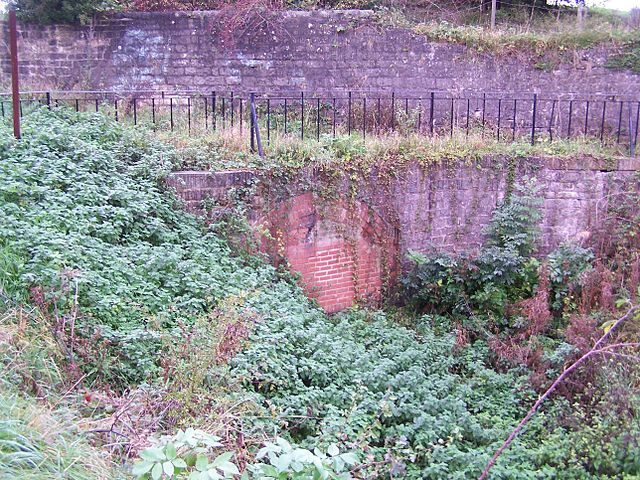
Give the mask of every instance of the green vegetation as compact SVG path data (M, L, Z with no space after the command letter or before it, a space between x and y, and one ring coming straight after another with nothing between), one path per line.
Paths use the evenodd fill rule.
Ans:
M329 317L307 299L288 273L274 269L263 258L232 247L219 228L183 212L177 199L163 187L162 176L185 161L194 165L228 165L229 158L249 164L258 161L245 152L236 158L230 144L208 144L207 155L196 140L178 148L141 129L131 129L99 115L40 109L25 115L23 140L12 140L8 124L0 126L0 368L0 476L34 478L117 478L134 476L156 478L237 478L236 468L247 478L404 478L413 479L474 478L547 383L628 303L638 296L628 273L638 261L633 216L621 200L609 238L617 248L616 266L594 265L590 253L567 247L539 265L533 258L539 202L534 181L516 188L497 211L487 233L488 242L479 256L425 258L406 277L404 294L415 298L413 305L376 312L357 308ZM638 367L613 357L583 368L505 453L492 471L494 478L631 478L640 474ZM373 168L376 156L386 165L416 160L426 168L436 161L461 161L474 149L445 140L440 148L416 138L372 142L341 138L318 143L283 143L271 151L266 168L274 168L273 182L285 181L310 162L341 170ZM537 147L577 155L575 143L555 143ZM638 319L621 333L633 338ZM42 411L48 414L47 429L38 427Z
M321 137L319 142L313 138L302 141L297 138L273 138L270 146L265 144L265 159L250 154L246 137L234 132L229 131L190 138L160 133L161 140L172 143L181 151L175 168L186 169L221 170L239 168L249 168L276 174L292 173L309 166L336 172L350 170L365 172L372 168L400 170L412 161L426 167L436 164L469 164L488 158L495 158L497 166L503 160L513 160L548 156L565 160L588 158L607 164L628 153L623 145L602 143L597 139L581 137L549 141L547 137L538 137L535 144L531 145L529 138L517 137L515 142L499 142L489 135L483 136L480 131L474 131L468 137L462 132L456 132L452 138L445 136L432 137L410 133L403 133L363 139L357 132L351 135L342 134L334 138L328 135Z
M46 24L57 23L89 23L96 15L115 12L121 7L122 3L118 0L9 0L9 4L16 9L22 20Z

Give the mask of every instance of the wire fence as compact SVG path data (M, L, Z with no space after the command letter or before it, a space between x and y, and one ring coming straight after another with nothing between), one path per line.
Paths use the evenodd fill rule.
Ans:
M228 130L244 133L253 141L256 132L267 145L278 137L295 137L318 140L339 135L357 135L363 138L393 134L407 135L414 134L438 137L480 135L503 142L552 140L585 137L597 139L604 144L624 148L635 157L640 117L640 98L618 95L581 97L573 95L559 96L528 94L513 95L481 94L458 96L443 92L426 92L424 96L401 96L393 92L376 95L351 92L337 96L308 94L304 92L288 95L250 94L185 92L175 93L134 91L117 93L102 91L52 91L23 93L20 102L21 115L34 106L53 108L67 107L77 111L105 112L119 122L146 126L154 130L197 136ZM8 119L12 116L10 94L0 94L0 115Z

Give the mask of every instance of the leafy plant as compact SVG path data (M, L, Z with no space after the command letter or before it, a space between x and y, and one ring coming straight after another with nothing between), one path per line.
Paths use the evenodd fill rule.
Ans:
M223 452L210 461L209 455L213 450L223 446L219 438L200 430L189 428L184 431L180 430L175 435L163 437L158 445L144 449L140 453L141 460L133 466L132 472L137 478L157 480L164 478L169 479L182 478L188 474L189 480L217 480L225 478L232 478L240 473L237 466L230 461L233 456L233 452Z
M477 255L436 253L429 255L411 253L408 258L414 265L402 280L406 298L415 306L423 310L430 310L440 314L450 312L464 317L490 313L500 323L504 323L505 308L509 302L513 302L532 294L537 280L538 261L531 256L539 233L537 224L540 217L541 200L538 195L539 188L533 179L525 179L523 183L516 185L515 190L495 211L486 231L486 241Z
M584 248L580 246L568 243L564 243L554 251L550 253L547 260L552 298L551 303L554 310L561 311L566 303L570 301L568 297L571 292L579 289L579 279L581 274L589 269L594 258L593 252L589 249Z
M282 438L277 438L274 443L269 442L256 454L256 461L266 459L270 463L261 463L249 467L250 471L258 478L269 480L284 480L291 479L296 480L319 479L348 479L352 478L348 470L358 461L355 454L347 452L341 454L337 445L333 444L328 447L326 453L316 448L312 452L306 449L293 447L289 442Z

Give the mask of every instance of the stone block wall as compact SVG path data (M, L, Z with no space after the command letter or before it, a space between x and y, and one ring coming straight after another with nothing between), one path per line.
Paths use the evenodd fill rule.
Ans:
M228 189L258 182L257 194L253 201L252 222L268 230L272 239L263 245L275 262L286 261L291 269L300 274L303 287L327 312L336 312L358 302L376 303L385 289L391 286L408 251L428 252L434 249L449 251L474 250L483 243L483 230L508 188L510 174L517 180L534 176L540 187L543 200L539 253L543 255L567 240L584 244L602 223L609 204L625 186L640 192L640 159L626 159L605 163L588 159L565 161L552 158L527 158L508 168L503 159L487 158L478 163L424 167L412 164L388 186L372 175L367 184L360 185L357 198L350 201L347 192L329 200L313 193L306 187L289 186L289 195L271 199L269 180L258 177L249 172L178 172L169 177L168 183L193 211L197 211L198 203L210 197L223 204Z
M398 95L425 96L431 91L461 94L478 92L527 93L562 94L573 92L581 95L614 94L636 96L640 86L640 75L604 68L607 51L600 49L576 52L572 59L551 71L542 71L517 56L495 56L469 52L465 46L432 42L408 29L381 27L371 11L289 11L270 16L245 28L240 28L230 37L221 34L219 13L213 12L143 13L122 14L85 27L21 25L19 39L22 79L24 89L135 90L223 92L233 90L240 94L250 92L287 93L305 91L311 94L342 95L348 91L370 93L395 91ZM7 86L10 73L6 22L0 22L0 86Z

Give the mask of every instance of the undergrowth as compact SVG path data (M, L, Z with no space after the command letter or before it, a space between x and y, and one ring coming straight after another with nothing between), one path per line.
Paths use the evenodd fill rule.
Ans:
M453 137L445 136L430 137L412 133L362 138L360 134L331 136L321 136L320 141L287 137L275 137L270 145L265 145L265 157L261 158L249 151L246 139L237 131L227 130L196 138L174 135L170 138L161 133L160 137L176 146L179 156L173 168L187 170L213 170L252 169L265 172L283 170L290 172L306 167L318 167L327 170L343 171L352 168L365 172L374 167L401 169L409 163L417 163L425 167L438 164L469 164L488 158L508 160L542 157L551 157L563 160L583 159L587 158L608 163L628 154L623 146L605 143L586 137L559 139L538 138L535 144L531 146L530 139L520 138L513 142L501 142L475 131L468 136L463 133L456 133Z
M267 264L263 258L233 249L217 228L183 211L177 199L163 186L162 177L185 161L185 147L195 156L194 165L220 166L229 160L214 139L190 141L178 149L143 130L129 129L101 115L42 110L25 115L23 140L11 139L8 124L0 127L0 274L3 320L0 336L0 403L0 476L46 478L65 475L71 478L118 478L121 472L111 466L114 461L127 464L140 453L139 474L175 479L176 469L194 468L200 473L222 467L226 475L237 478L236 471L265 473L273 470L255 465L261 447L280 449L269 458L271 466L284 464L287 452L296 451L306 459L348 452L349 475L358 478L474 478L536 397L535 365L498 355L493 340L526 328L517 318L538 311L544 297L530 258L535 233L527 219L535 217L536 193L515 197L494 216L484 264L494 277L483 279L483 289L491 295L504 287L506 295L485 296L462 312L396 310L372 311L357 308L329 317L302 294L290 275ZM603 382L602 370L589 371L591 401L556 398L499 461L493 472L496 478L615 478L639 474L637 408L637 371L615 360L606 366L613 378ZM372 166L376 154L390 162L462 160L478 151L443 141L442 151L418 138L393 138L372 142L338 137L317 144L285 142L275 147L262 166L286 175L314 162L337 170ZM580 349L571 331L593 335L598 323L570 321L582 294L562 255L557 259L547 301L558 291L563 305L558 328L573 327L563 340L553 336L544 352L550 374ZM168 446L191 427L217 438L225 454L188 463ZM308 478L295 472L312 471L310 462L284 467L283 478ZM496 281L505 257L514 281ZM13 461L28 456L42 460L35 469ZM474 331L459 319L473 316L483 327ZM573 154L573 145L563 143L544 146ZM615 218L635 218L632 207ZM242 161L264 162L243 152ZM285 437L301 448L288 447L279 438ZM203 157L198 146L212 142ZM633 249L634 242L613 241ZM429 303L441 300L432 290ZM50 418L45 429L36 420ZM517 304L534 298L537 305Z

